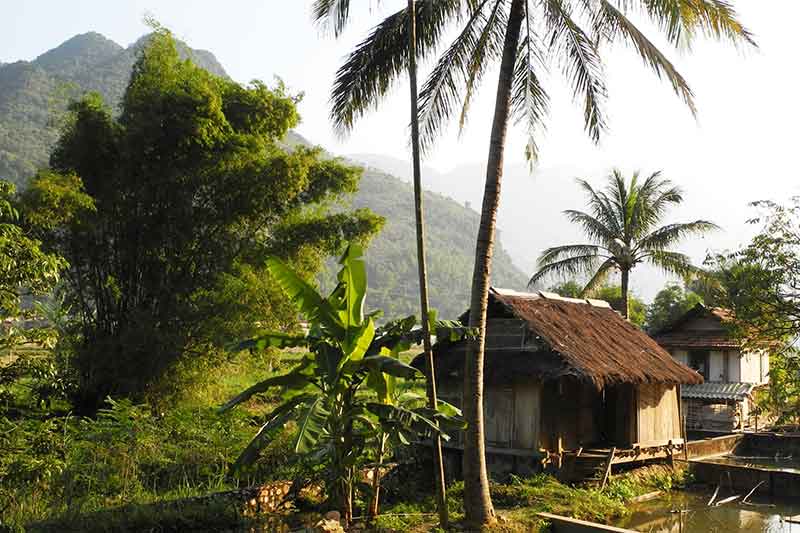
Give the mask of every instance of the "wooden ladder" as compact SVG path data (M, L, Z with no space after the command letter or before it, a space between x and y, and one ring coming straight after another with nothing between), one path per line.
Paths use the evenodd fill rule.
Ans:
M603 449L586 449L580 448L572 459L568 476L570 481L575 482L589 482L600 483L601 487L606 485L615 451L615 447L609 450Z

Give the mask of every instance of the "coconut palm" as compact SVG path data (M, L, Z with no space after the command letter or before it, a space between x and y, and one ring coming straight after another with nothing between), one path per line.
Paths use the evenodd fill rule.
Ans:
M638 264L650 264L669 274L687 276L697 272L689 257L669 249L690 235L701 235L718 228L714 223L703 220L657 226L669 208L683 202L683 191L662 177L660 172L653 173L640 183L640 172L635 172L627 183L620 171L615 169L609 176L605 191L597 191L585 180L577 180L588 196L589 212L568 209L565 214L570 221L581 226L592 243L563 245L546 249L538 259L538 269L529 282L531 286L546 278L556 276L566 277L587 276L589 280L583 288L582 295L587 296L603 284L611 273L620 272L622 299L620 312L628 318L629 275Z
M415 214L415 230L416 236L420 301L422 338L427 370L427 388L429 408L436 410L438 403L430 333L428 320L429 312L428 281L425 248L424 214L421 179L419 123L418 116L418 98L416 52L417 41L416 30L416 0L408 0L407 6L408 20L408 70L410 99L412 164ZM449 519L446 498L446 483L441 436L437 433L433 435L434 463L436 475L437 508L441 527L447 528ZM349 20L349 1L317 0L314 5L314 13L317 20L332 23L335 36L339 36ZM377 515L377 496L372 513Z
M422 147L429 150L434 139L455 116L462 127L466 124L470 103L490 66L500 63L495 106L490 138L485 187L476 250L470 302L469 325L478 329L478 336L465 359L464 415L469 424L464 441L464 469L466 522L475 527L494 521L485 462L483 428L483 361L487 302L507 128L510 118L522 122L528 134L526 154L532 162L537 158L537 137L547 115L549 98L542 80L550 65L555 65L565 76L584 113L585 129L596 142L606 127L604 104L607 95L601 53L611 42L627 43L658 76L667 80L693 113L693 91L668 59L628 17L630 13L653 22L673 46L687 45L698 33L735 42L752 43L752 39L727 0L417 0L416 5L416 59L431 59L442 50L420 94L419 123ZM358 119L378 105L404 73L409 64L409 12L406 7L388 16L359 43L337 72L331 99L331 119L341 134L350 131ZM338 33L350 16L350 0L317 0L314 13L325 13Z

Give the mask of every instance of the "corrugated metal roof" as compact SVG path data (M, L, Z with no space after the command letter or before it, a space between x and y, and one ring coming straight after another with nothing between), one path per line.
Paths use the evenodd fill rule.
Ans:
M751 396L753 391L757 385L749 383L727 383L705 382L707 383L683 385L681 388L681 396L685 398L717 400L742 400Z

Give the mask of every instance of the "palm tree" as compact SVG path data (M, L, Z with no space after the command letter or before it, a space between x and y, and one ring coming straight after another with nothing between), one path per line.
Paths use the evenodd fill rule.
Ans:
M417 75L416 56L417 37L416 32L416 0L408 0L408 73L410 89L410 111L412 159L417 250L422 336L427 369L427 391L429 408L436 410L438 404L432 347L428 321L429 313L428 281L425 251L424 215L421 178ZM446 484L441 436L437 433L433 435L434 461L436 476L437 509L441 528L447 528L449 520L446 496ZM317 0L314 5L316 20L334 20L334 33L339 35L349 19L349 1ZM376 493L370 511L373 519L377 514L379 484L377 478L380 469L376 469L375 476Z
M530 287L545 278L555 276L589 276L589 280L583 288L582 295L587 296L603 284L611 273L616 271L620 273L622 294L621 313L628 318L629 282L630 271L640 264L647 263L669 274L687 276L697 272L689 257L669 249L689 235L700 235L719 228L712 222L701 220L685 223L675 223L657 227L669 207L679 204L683 201L683 192L662 177L660 172L653 173L640 184L640 172L635 172L627 184L620 170L615 169L609 176L605 191L597 191L585 180L577 180L588 196L589 213L576 210L566 210L565 214L571 222L580 225L592 243L564 245L546 249L538 259L538 269L529 282Z
M416 52L418 60L430 59L444 46L444 36L455 35L438 58L420 94L419 123L423 149L428 149L447 123L458 115L459 126L465 126L471 101L490 65L500 62L487 165L485 189L476 248L468 324L479 331L465 359L464 415L469 425L464 438L464 494L467 526L480 526L494 521L485 463L482 407L484 342L488 296L507 127L511 117L524 123L528 136L526 155L533 162L537 156L537 138L548 111L549 98L541 77L553 64L564 74L584 112L585 129L595 142L606 128L604 104L607 95L600 52L613 42L628 43L659 77L667 79L677 94L694 113L693 94L687 83L669 60L627 16L631 12L655 23L673 46L685 46L699 33L740 43L753 43L751 36L738 20L735 10L724 0L416 0L415 22L418 29ZM388 16L359 43L337 72L332 92L331 119L342 133L352 129L356 120L376 107L403 74L409 63L409 12L406 7ZM350 0L319 0L318 5L333 9L335 21L347 20Z

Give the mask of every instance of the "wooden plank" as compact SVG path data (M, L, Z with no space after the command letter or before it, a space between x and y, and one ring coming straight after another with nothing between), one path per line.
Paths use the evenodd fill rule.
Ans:
M601 490L604 488L609 478L612 464L613 464L616 448L612 447L610 452L605 471L601 484Z
M537 382L518 383L514 387L514 432L513 447L524 449L539 450L539 430L541 421L540 408L541 385Z
M496 447L511 447L513 443L514 399L513 389L507 388L487 387L486 392L484 406L485 428L485 436L487 444Z

